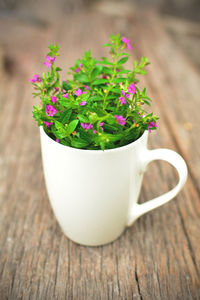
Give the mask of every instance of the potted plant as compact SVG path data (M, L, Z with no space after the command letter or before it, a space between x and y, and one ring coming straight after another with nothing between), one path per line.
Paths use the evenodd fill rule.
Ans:
M175 152L167 149L147 150L147 143L148 133L157 128L158 117L151 112L146 112L146 107L151 105L151 99L147 96L145 88L140 89L138 75L146 75L146 66L150 63L146 57L142 57L140 62L134 59L132 70L128 70L125 65L131 55L126 50L132 50L129 39L116 35L110 36L110 43L103 45L109 48L110 59L103 57L99 59L93 58L90 50L84 53L83 57L75 62L74 66L70 68L71 78L61 81L60 76L61 69L55 65L59 49L58 45L50 45L48 54L44 63L49 70L41 76L36 74L30 79L35 89L33 95L40 98L41 104L33 107L33 116L40 127L41 143L44 173L48 193L51 204L58 221L65 234L74 241L81 244L94 246L106 244L120 236L126 226L130 226L139 216L167 202L177 194L185 183L187 176L187 168L183 159ZM148 163L156 159L168 160L179 172L179 182L173 190L155 199L142 204L137 203L145 169Z

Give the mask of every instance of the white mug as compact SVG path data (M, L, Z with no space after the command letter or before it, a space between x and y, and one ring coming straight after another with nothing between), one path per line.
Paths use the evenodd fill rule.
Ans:
M47 135L41 126L40 130L43 165L46 185L50 201L57 220L66 236L75 242L79 244L90 246L97 246L109 243L113 241L119 237L127 226L131 226L137 218L153 209L166 203L177 195L185 183L187 178L187 167L182 157L174 151L167 149L148 150L147 145L148 131L145 131L139 139L125 146L113 149L104 150L86 150L73 148L57 143ZM142 204L137 204L141 188L143 176L147 165L154 160L163 160L168 162L174 166L178 172L179 176L179 181L175 188L168 192L154 199Z

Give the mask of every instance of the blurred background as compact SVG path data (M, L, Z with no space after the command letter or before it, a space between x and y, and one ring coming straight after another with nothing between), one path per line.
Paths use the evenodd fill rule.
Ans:
M64 294L67 289L77 300L82 291L87 291L88 295L99 289L113 295L113 299L123 299L117 294L124 293L126 299L136 299L134 292L139 291L137 299L199 299L197 295L197 278L199 262L199 244L200 154L199 123L200 101L199 93L200 79L200 0L40 0L0 0L0 229L0 299L65 299ZM146 87L148 95L153 101L150 110L159 116L158 129L152 133L149 139L150 148L170 148L181 154L187 162L189 173L187 184L176 200L138 220L117 243L104 249L90 249L78 247L64 238L52 214L45 189L41 163L39 132L36 122L32 119L32 107L40 102L32 97L33 89L29 81L33 74L41 74L47 70L43 63L50 44L59 43L61 55L56 59L56 65L63 68L63 76L67 75L69 67L73 65L76 59L82 57L83 52L91 48L93 57L105 56L107 49L101 46L108 41L109 35L119 33L129 39L132 47L130 65L133 59L148 56L151 64L139 84ZM176 181L176 175L168 164L156 163L156 168L150 168L145 175L141 201L153 198L173 187ZM97 297L91 298L87 296L81 299L101 299Z
M38 36L42 32L50 30L58 23L71 17L70 27L82 26L81 21L81 17L73 20L72 17L80 13L86 14L90 11L113 18L118 19L119 24L118 28L123 32L124 24L123 19L133 18L142 12L151 10L155 10L162 18L163 24L172 37L181 48L183 52L190 57L193 62L200 67L200 61L199 57L200 49L200 1L198 0L113 0L35 0L0 0L0 68L6 68L6 71L11 73L15 71L19 72L23 71L27 72L25 64L27 57L24 57L24 61L17 61L21 58L17 55L20 45L27 48L30 52L29 46L33 49L27 39L28 46L24 39L28 38L33 32L34 28L39 31ZM95 31L96 23L90 24L92 31ZM67 34L68 28L64 27L62 34ZM41 36L35 41L39 44ZM88 22L92 22L89 17ZM100 33L96 32L97 36Z

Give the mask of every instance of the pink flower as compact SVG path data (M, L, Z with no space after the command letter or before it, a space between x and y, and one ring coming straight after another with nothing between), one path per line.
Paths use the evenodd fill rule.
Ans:
M75 90L75 94L76 96L80 96L82 93L82 92L80 88L77 89L79 90Z
M75 90L75 94L76 96L80 96L82 94L86 94L87 92L88 91L83 91L83 93L79 87L78 90Z
M120 72L120 68L119 70L117 67L116 72Z
M68 98L68 93L66 93L64 94L63 95L64 98Z
M99 125L102 131L105 130L103 128L104 122L101 122Z
M82 101L80 104L80 106L84 106L88 103L86 101Z
M93 130L93 134L96 134L97 131L95 130Z
M132 48L130 44L130 40L125 37L123 39L122 37L122 42L124 42L127 46L129 50L132 50Z
M46 57L46 61L44 63L47 67L51 67L52 64L55 60L55 56L51 57L47 55Z
M103 76L104 79L108 79L108 76L106 75Z
M58 87L54 87L54 89L57 93L59 90L59 88Z
M52 102L55 103L56 103L57 99L55 96L52 96L50 97Z
M156 127L158 127L156 122L149 122L148 125L148 130L150 134L151 132L151 128Z
M84 131L87 131L93 128L93 125L91 124L85 123L81 123L82 128L86 130Z
M42 81L39 76L40 75L37 74L33 75L33 76L30 80L30 82L37 83L37 82L41 82Z
M123 97L119 97L120 102L121 100L121 105L126 104L125 98Z
M48 116L52 116L57 113L57 111L54 107L50 105L46 105L45 111Z
M50 125L54 124L52 122L48 122L44 121L43 123L48 127L50 127Z
M135 94L136 90L135 84L133 83L131 84L130 84L128 88L128 92L132 94Z
M56 142L59 143L61 141L58 139L56 139Z
M61 92L64 93L65 91L65 89L63 88L61 88Z
M117 123L119 123L121 125L125 125L126 123L126 119L122 116L120 116L114 115L115 118Z
M141 115L139 111L138 114L138 115L143 118L144 116L145 115Z
M126 94L124 90L121 90L121 93L127 98L131 97L130 96L130 94ZM119 99L122 98L121 96ZM124 102L124 104L125 104L125 103Z
M86 85L82 85L84 86L86 90L90 90L90 87Z
M78 68L77 68L73 71L79 73L81 69L82 67L83 69L83 64L81 63Z

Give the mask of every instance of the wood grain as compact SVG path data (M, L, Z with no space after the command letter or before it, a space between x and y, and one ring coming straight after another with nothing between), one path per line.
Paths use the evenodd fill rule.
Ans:
M166 32L163 22L155 12L139 12L136 17L131 12L126 16L118 17L101 13L97 9L93 8L62 19L51 26L36 26L13 20L0 20L0 35L4 51L12 63L13 71L9 72L6 68L0 71L0 126L1 130L0 151L0 299L28 299L32 300L57 299L96 299L132 299L148 300L200 299L199 252L200 179L199 114L200 108L199 95L199 72L192 63ZM177 151L186 159L189 169L189 178L183 191L170 203L142 217L116 241L103 247L86 247L78 245L67 239L60 230L50 207L44 184L41 162L39 136L38 129L32 119L32 105L38 100L33 100L31 95L32 89L27 81L33 74L43 70L42 63L48 44L53 41L60 43L62 55L57 61L66 69L87 49L91 48L94 55L100 57L106 53L100 46L106 42L109 34L119 32L129 35L134 44L133 58L147 55L152 63L147 76L143 81L154 101L154 111L160 116L159 129L150 136L150 148L166 147ZM165 163L156 162L150 166L145 176L140 202L144 202L172 188L177 180L177 174ZM188 131L183 125L188 122L192 123L192 128ZM5 32L4 28L9 32L9 36Z

